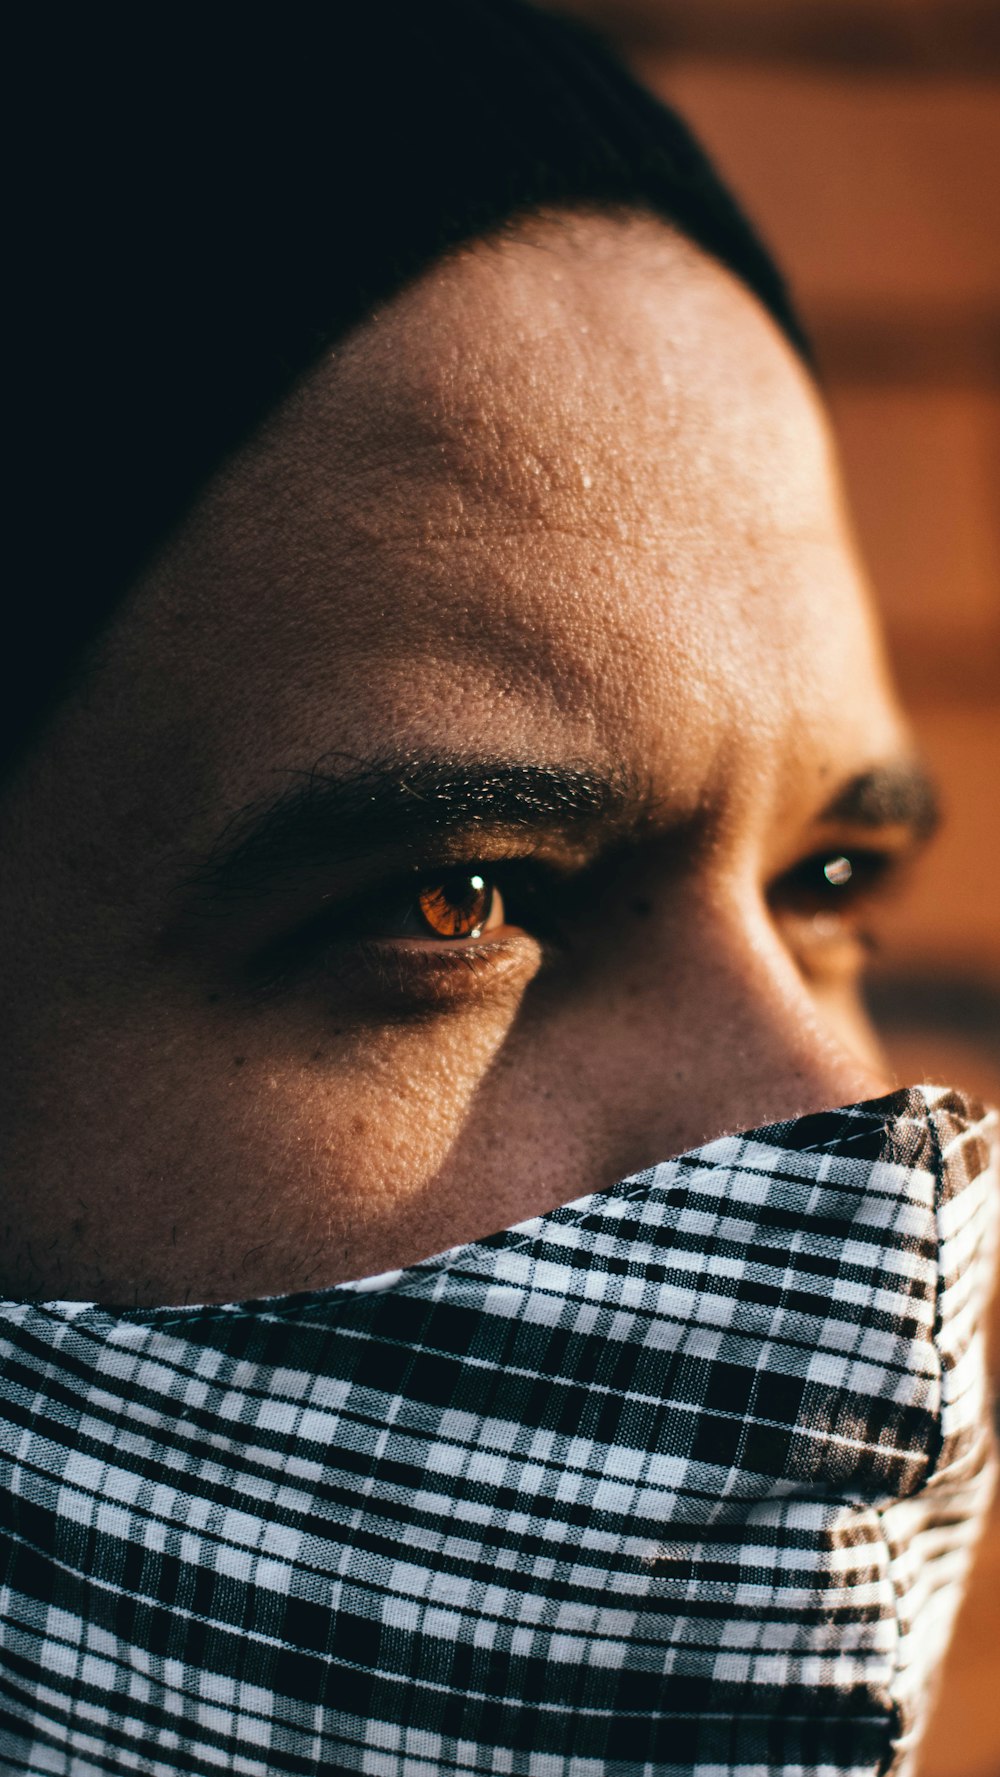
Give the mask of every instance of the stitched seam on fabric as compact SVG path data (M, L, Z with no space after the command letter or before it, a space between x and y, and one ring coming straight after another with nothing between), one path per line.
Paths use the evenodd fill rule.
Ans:
M431 1260L424 1272L419 1261L414 1267L404 1267L401 1280L383 1293L397 1296L413 1294L429 1280L445 1277L461 1268L467 1254L486 1251L507 1254L520 1252L542 1238L538 1229L504 1240L503 1233L458 1247L452 1260L436 1264ZM298 1315L305 1319L328 1311L342 1289L344 1306L362 1299L366 1293L335 1284L321 1294L321 1299L269 1307L267 1298L234 1306L238 1314L251 1307L269 1321ZM152 1331L177 1327L209 1326L235 1319L233 1303L214 1309L186 1309L169 1318L152 1308L149 1319L120 1317L125 1325ZM650 1192L649 1182L633 1184L629 1190L613 1186L589 1199L586 1208L560 1217L558 1226L582 1226L590 1215L599 1215L602 1205L609 1202L629 1202ZM54 1322L69 1326L85 1316L66 1316L44 1303L13 1304L30 1308ZM715 1174L732 1172L731 1164L719 1161L697 1161L697 1170ZM116 1317L114 1309L95 1304L96 1312ZM546 1213L543 1221L554 1219L565 1205Z
M427 1262L427 1271L421 1271L419 1260L415 1266L402 1268L403 1276L386 1294L400 1295L413 1293L431 1278L436 1279L458 1270L466 1253L482 1251L507 1254L520 1251L540 1239L540 1231L534 1230L505 1240L502 1234L458 1247L453 1259L435 1263L433 1259ZM252 1306L266 1319L280 1319L297 1314L304 1318L324 1312L330 1307L339 1290L343 1290L343 1305L363 1299L366 1293L335 1284L322 1293L322 1299L268 1308L266 1297L252 1304L237 1304L238 1311ZM122 1318L127 1325L153 1330L178 1326L209 1325L234 1319L233 1305L226 1305L215 1310L182 1310L178 1315L168 1318L155 1309L149 1311L157 1318L148 1320ZM649 1181L635 1184L628 1190L613 1186L589 1199L586 1208L565 1216L560 1226L580 1225L591 1215L599 1213L598 1202L627 1202L648 1193ZM44 1304L27 1304L57 1322L71 1324L70 1320ZM722 1162L704 1162L704 1169L719 1172L730 1171ZM558 1215L563 1205L541 1218L548 1221ZM98 1304L97 1312L115 1312ZM414 1274L406 1278L408 1269Z
M113 1305L94 1304L95 1311L121 1318L126 1325L153 1330L217 1324L234 1318L234 1312L244 1312L250 1307L272 1321L294 1315L311 1316L328 1310L342 1289L344 1304L365 1294L346 1285L332 1285L315 1297L288 1303L284 1306L267 1307L269 1298L180 1310L173 1316L153 1307L146 1318L129 1319L129 1311L115 1310ZM541 1231L537 1228L505 1240L505 1230L455 1248L453 1258L419 1260L411 1267L400 1267L401 1277L385 1294L408 1295L432 1278L437 1279L457 1270L463 1262L463 1255L486 1251L515 1253L539 1240ZM590 1195L576 1212L568 1205L559 1205L536 1219L543 1223L559 1217L559 1226L578 1226L608 1203L632 1201L650 1191L649 1178L626 1180ZM674 1163L713 1174L731 1172L732 1163L705 1157L702 1149L659 1164ZM942 1178L941 1149L932 1113L925 1102L923 1114L931 1128L935 1157L935 1222L939 1234L938 1201ZM55 1322L69 1325L81 1315L65 1316L46 1303L6 1302L0 1302L0 1307L29 1307ZM842 1132L801 1152L816 1154L837 1151L844 1139ZM752 1137L762 1140L776 1125L741 1133L738 1139ZM901 1112L894 1121L908 1121L907 1114ZM643 1170L655 1175L659 1165Z
M463 1263L463 1255L483 1250L506 1254L520 1252L540 1239L539 1231L533 1231L504 1241L501 1236L496 1246L487 1249L486 1242L494 1237L487 1236L482 1243L471 1243L458 1249L454 1259L435 1264L432 1260L425 1273L413 1266L414 1275L408 1279L405 1275L385 1293L398 1296L411 1294L425 1284L428 1279L437 1279L458 1271ZM334 1285L323 1302L312 1303L298 1310L305 1317L324 1312L329 1307L337 1287L344 1288L344 1302L363 1299L365 1293ZM267 1318L283 1318L297 1311L290 1307L265 1310ZM628 1201L649 1187L637 1187L632 1192L613 1199L610 1192L607 1200ZM226 1313L204 1316L204 1324L230 1317ZM589 1208L578 1213L577 1226L594 1210ZM156 1322L160 1326L183 1324L183 1320ZM573 1219L568 1216L561 1225L573 1225ZM383 1292L372 1291L373 1296Z
M942 1305L944 1292L942 1257L943 1238L941 1220L945 1164L940 1135L933 1109L927 1108L927 1122L933 1149L935 1182L933 1207L936 1242L936 1278L935 1311L931 1337L931 1341L938 1368L938 1410L935 1420L933 1441L928 1452L928 1464L922 1485L926 1485L939 1470L944 1447L943 1408L944 1380L944 1366L941 1348L943 1317Z
M429 1261L426 1272L421 1271L419 1262L413 1268L403 1267L403 1279L392 1287L392 1293L398 1295L409 1294L423 1285L428 1278L438 1278L460 1269L465 1254L486 1251L508 1254L523 1250L540 1239L540 1231L536 1229L504 1240L503 1235L484 1237L482 1241L469 1243L458 1248L453 1259L439 1264ZM548 1221L558 1217L560 1226L581 1226L589 1216L599 1214L603 1205L612 1202L628 1202L648 1194L651 1187L648 1181L633 1183L629 1189L614 1185L588 1199L586 1208L563 1214L568 1206L559 1206L539 1219ZM338 1288L344 1288L344 1298L355 1300L364 1293L341 1286L334 1286L323 1294L323 1300L303 1306L268 1309L261 1304L261 1312L274 1320L297 1312L305 1316L321 1312L328 1307ZM164 1327L192 1324L192 1314L204 1325L232 1318L232 1306L213 1312L185 1311L174 1319L128 1322L138 1326ZM732 1163L678 1155L678 1160L694 1171L729 1174L733 1169ZM835 1137L826 1147L835 1148L840 1144ZM808 1152L823 1152L825 1148L815 1148ZM406 1271L412 1269L412 1277L406 1278ZM497 1242L495 1248L488 1245L493 1239Z

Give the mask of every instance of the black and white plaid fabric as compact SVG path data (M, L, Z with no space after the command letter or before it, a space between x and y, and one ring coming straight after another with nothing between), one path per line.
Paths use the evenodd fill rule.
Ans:
M89 1777L126 1773L427 1777L453 1773L545 1777L752 1777L883 1773L904 1760L957 1598L990 1472L978 1307L987 1275L995 1124L954 1093L921 1090L720 1140L537 1219L399 1272L318 1293L222 1307L123 1311L76 1303L0 1305L0 1583L0 1766L4 1772Z

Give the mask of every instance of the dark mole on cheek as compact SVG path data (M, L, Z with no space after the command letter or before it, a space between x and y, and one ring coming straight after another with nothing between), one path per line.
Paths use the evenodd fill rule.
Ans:
M651 902L643 898L639 898L631 901L631 911L638 916L647 917L652 911L652 906Z
M233 1063L235 1067L240 1067L244 1065L246 1057L241 1055L238 1055L233 1058Z

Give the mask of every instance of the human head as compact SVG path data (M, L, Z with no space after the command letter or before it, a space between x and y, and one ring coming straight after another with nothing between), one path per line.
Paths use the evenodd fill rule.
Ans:
M313 307L298 313L239 404L243 324L206 399L211 458L169 452L181 417L176 350L128 316L143 440L164 420L155 456L141 459L139 517L122 515L130 588L93 639L81 677L34 731L7 787L4 921L11 1061L2 1111L13 1233L7 1293L222 1298L334 1282L494 1228L727 1128L863 1097L882 1083L855 997L857 887L926 823L837 491L817 394L776 280L748 242L745 284L689 216L657 214L653 192L549 177L543 191L467 219L429 253L395 232L414 192L398 159L401 199L375 272L347 280L348 297L327 337ZM483 937L449 943L429 936L419 896L483 879ZM550 23L495 6L443 9L449 31L473 16L499 43ZM151 461L167 464L166 489L147 489ZM403 103L408 69L400 53L392 99ZM854 863L853 887L837 880L837 860Z

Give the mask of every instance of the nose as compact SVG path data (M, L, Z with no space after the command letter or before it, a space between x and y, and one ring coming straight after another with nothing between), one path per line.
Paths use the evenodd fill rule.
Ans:
M624 970L602 1006L599 1077L591 1072L590 1089L598 1093L608 1119L608 1169L620 1174L728 1133L880 1096L893 1085L886 1073L851 1046L841 1022L829 1014L800 971L765 908L747 899L716 905L696 897L687 916L647 953L642 965Z

